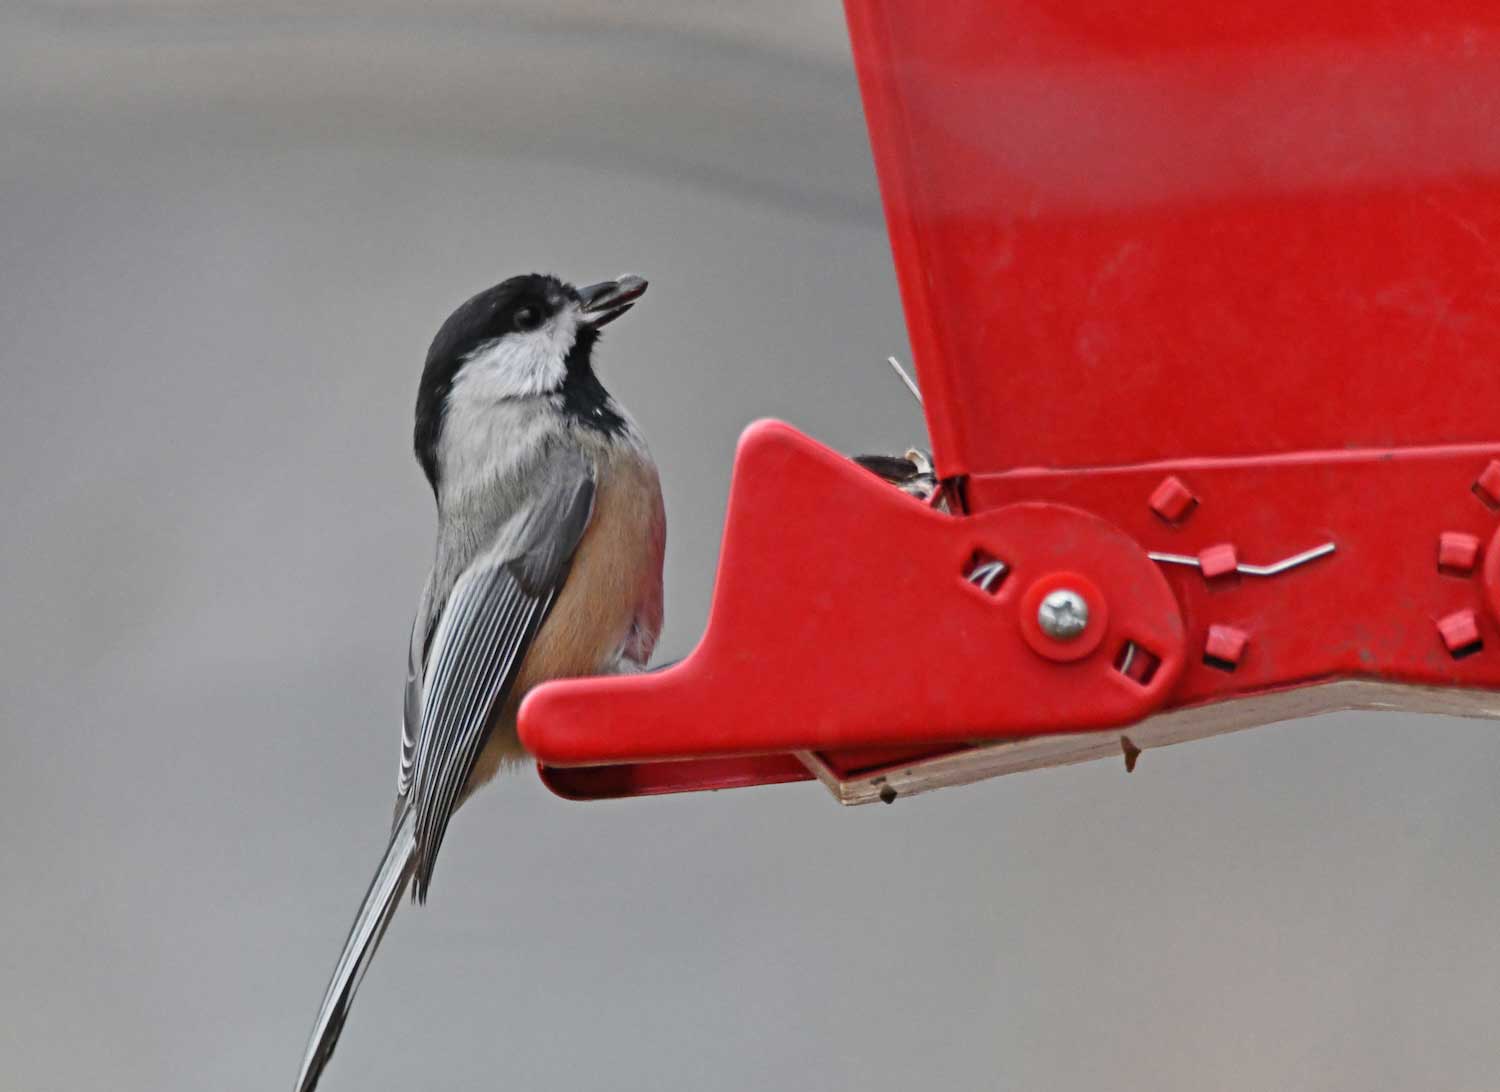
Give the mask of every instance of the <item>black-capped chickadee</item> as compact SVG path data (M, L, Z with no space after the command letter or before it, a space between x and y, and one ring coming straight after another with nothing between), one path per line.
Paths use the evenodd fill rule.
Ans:
M606 391L593 370L592 354L603 326L627 312L648 285L633 275L579 289L547 275L514 276L466 301L443 323L429 350L417 394L415 452L436 497L439 521L434 564L419 602L410 642L395 817L390 841L332 974L297 1082L298 1092L311 1092L330 1056L359 982L408 882L417 901L425 901L438 851L454 809L503 766L525 758L516 733L516 711L526 690L547 679L641 669L648 661L662 624L662 576L665 518L657 470L631 417Z

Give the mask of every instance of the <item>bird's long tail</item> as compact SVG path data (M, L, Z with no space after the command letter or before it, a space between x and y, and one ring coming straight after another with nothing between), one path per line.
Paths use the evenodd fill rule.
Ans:
M415 823L413 809L407 808L397 822L384 857L363 900L323 999L296 1085L297 1092L312 1092L334 1049L355 992L401 898L411 873Z

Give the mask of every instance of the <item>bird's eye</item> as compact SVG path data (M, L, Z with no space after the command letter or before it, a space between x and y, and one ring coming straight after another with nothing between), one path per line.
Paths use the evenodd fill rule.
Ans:
M514 327L519 331L527 331L534 330L541 323L541 313L539 308L527 306L519 309L514 313L513 320Z

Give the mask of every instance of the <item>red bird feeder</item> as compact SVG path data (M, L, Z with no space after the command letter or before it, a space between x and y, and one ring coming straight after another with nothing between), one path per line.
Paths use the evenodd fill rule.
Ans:
M1188 1L1172 5L954 0L939 7L846 0L850 28L936 466L954 511L936 511L779 422L752 425L739 447L708 630L686 661L655 674L549 683L523 704L520 732L555 792L583 799L819 778L846 804L885 798L1016 770L1102 757L1327 710L1370 707L1500 716L1500 174L1500 7L1475 0Z

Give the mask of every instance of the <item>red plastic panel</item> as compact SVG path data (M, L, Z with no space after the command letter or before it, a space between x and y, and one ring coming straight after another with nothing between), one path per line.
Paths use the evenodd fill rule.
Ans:
M1131 535L1148 550L1190 556L1228 544L1244 564L1273 562L1329 541L1336 552L1279 575L1206 578L1198 569L1163 564L1187 625L1190 661L1168 705L1177 707L1337 676L1366 676L1416 684L1500 687L1500 624L1487 607L1486 579L1479 566L1442 565L1444 536L1492 542L1500 517L1473 489L1477 480L1500 451L1500 443L1485 446L1292 456L1246 460L1210 460L1085 472L1022 471L970 479L969 500L978 509L1043 498L1097 512ZM1440 619L1467 609L1476 612L1484 653L1455 658L1438 629ZM1149 498L1167 476L1179 478L1199 501L1176 525L1153 512ZM1225 663L1237 632L1246 638L1231 671ZM1210 649L1210 631L1215 625L1234 632L1221 633Z
M718 575L706 634L688 659L659 673L555 682L529 693L520 711L520 738L544 765L591 765L994 738L1126 724L1162 705L1183 667L1183 629L1167 583L1135 542L1103 521L1072 508L1046 504L1013 505L963 519L935 511L783 424L763 421L746 430L737 455ZM1050 588L1060 572L1096 599L1089 628L1077 641L1093 649L1085 656L1046 647L1033 632L1036 588ZM1128 641L1160 661L1153 675L1137 678L1114 666ZM999 558L1009 568L986 592L966 577L982 558Z
M1480 446L1314 454L1242 460L1210 460L1088 471L1019 471L969 480L968 499L977 510L1043 498L1103 514L1150 550L1181 556L1232 554L1241 562L1264 564L1326 542L1335 552L1276 576L1228 575L1210 579L1194 567L1163 565L1187 624L1188 663L1166 708L1180 708L1338 678L1367 677L1429 686L1500 687L1500 443ZM954 752L953 749L821 754L826 765L843 780Z
M1175 458L1493 440L1500 372L1500 5L1474 0L1322 0L1300 3L1230 0L1143 4L1136 0L949 0L939 6L846 0L858 68L938 468L943 474L992 473L1019 466L1086 467Z

